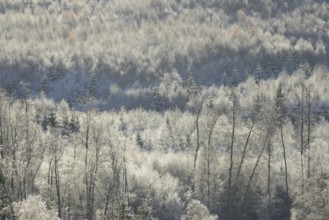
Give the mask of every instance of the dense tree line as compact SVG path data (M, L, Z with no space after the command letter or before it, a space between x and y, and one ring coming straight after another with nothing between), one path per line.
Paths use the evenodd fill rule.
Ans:
M0 178L0 218L5 219L126 219L136 218L153 219L254 219L328 219L328 156L328 119L321 109L328 104L326 99L328 75L322 67L313 69L304 63L292 76L282 74L276 79L256 80L252 77L234 86L199 88L189 94L189 111L163 109L145 110L141 108L115 111L98 111L98 101L88 96L79 101L86 111L81 112L71 109L65 100L57 103L41 94L37 99L30 96L28 85L21 84L25 93L25 99L14 99L2 90L0 94L0 151L1 155Z
M225 78L225 74L230 76L235 66L239 75L236 79L240 81L255 73L258 66L261 79L276 76L283 70L291 74L304 59L313 66L317 64L326 64L328 60L326 49L328 45L328 3L324 1L288 1L282 0L273 2L266 0L249 1L213 0L209 1L201 0L156 0L152 1L144 0L76 1L60 0L56 1L44 0L9 1L0 0L0 45L2 49L0 56L1 85L12 95L22 97L24 93L16 82L20 80L31 83L31 95L37 95L41 91L58 101L64 98L73 106L75 99L83 95L85 87L94 86L94 96L103 101L103 108L119 110L122 105L129 109L140 106L147 108L148 98L159 85L171 75L170 79L177 79L176 74L184 81L192 74L198 84L208 85L221 84L232 84L232 80Z

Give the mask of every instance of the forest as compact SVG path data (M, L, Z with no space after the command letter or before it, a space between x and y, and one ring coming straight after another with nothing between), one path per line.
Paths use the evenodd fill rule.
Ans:
M189 220L316 220L329 219L329 57L327 50L329 43L329 4L324 0L254 0L4 0L0 0L0 143L0 219L27 220L39 219L52 220L126 220L130 219Z

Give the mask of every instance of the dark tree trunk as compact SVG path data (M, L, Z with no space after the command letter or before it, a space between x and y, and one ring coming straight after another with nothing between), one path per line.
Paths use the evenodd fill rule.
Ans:
M304 193L304 86L302 86L302 90L301 105L301 125L300 130L301 128L300 135L300 149L301 159L300 157L301 163L301 190L302 196Z
M286 152L284 140L283 133L283 127L281 124L280 128L281 134L281 140L283 151L284 162L285 168L285 180L286 192L288 196L289 194L288 179L288 170L287 163Z
M227 203L228 207L230 207L231 201L231 194L232 176L234 161L233 162L234 150L234 145L235 133L236 115L236 97L233 91L233 101L232 118L232 132L231 137L230 154L230 158L229 175L228 190L228 194Z
M250 187L251 185L251 183L256 172L256 170L258 166L260 159L262 156L266 146L269 136L269 131L267 131L266 137L264 142L263 145L263 146L259 155L257 159L251 174L248 181L245 192L243 200L243 204L242 207L244 210L246 203L247 199L247 195Z

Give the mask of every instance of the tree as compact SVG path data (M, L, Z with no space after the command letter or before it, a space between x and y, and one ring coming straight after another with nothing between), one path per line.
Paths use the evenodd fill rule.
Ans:
M85 138L84 142L85 150L85 159L84 163L85 169L85 177L86 197L86 219L88 220L92 220L93 218L93 214L91 209L90 211L91 197L91 193L90 188L93 183L91 181L89 177L90 173L89 167L89 163L90 139L90 132L92 124L93 113L93 109L88 109L86 113L85 126Z
M192 73L189 73L187 80L187 93L189 101L192 97L196 96L200 91L200 88L195 81L194 77L193 77Z
M246 155L248 144L255 125L254 122L249 130L243 150L241 157L241 159L239 164L235 181L235 184L232 198L235 199L236 194L239 182L239 180L241 173L242 168Z
M231 193L232 178L234 161L233 160L235 136L236 118L238 101L237 98L236 92L233 87L231 96L232 102L232 131L231 135L230 152L230 158L229 173L228 192L227 204L229 208L231 205Z
M0 165L0 194L2 195L0 198L0 218L3 219L7 219L5 218L10 217L14 220L16 220L16 215L13 206L12 196L9 194L9 190L7 186L5 177L3 174L2 169L2 165ZM8 207L9 205L9 211L7 211Z
M155 90L153 93L153 98L151 104L150 102L150 107L153 111L154 110L158 112L162 112L163 111L165 106L164 107L164 102L163 98L159 93L159 92Z
M271 209L271 219L276 220L287 220L291 219L291 214L292 202L293 202L288 193L286 189L285 191L284 188L279 185L277 185L275 189L275 195L274 193L273 203Z
M210 214L206 206L202 205L200 201L196 200L191 200L193 201L190 201L185 210L186 214L182 217L182 220L197 220L201 219L208 220L217 220L218 218L217 216L213 215Z
M60 167L60 163L63 152L63 148L62 147L63 143L60 143L60 137L59 130L57 130L53 129L51 133L49 147L49 154L50 154L52 158L50 161L49 165L49 169L53 169L54 171L55 177L54 175L55 180L55 184L57 207L57 214L60 219L62 218L62 204L63 206L62 200L63 202L61 187L61 175L59 167ZM52 165L52 160L53 162L53 168Z
M195 121L196 131L196 147L194 157L194 163L193 167L194 173L194 180L192 188L193 193L195 193L195 189L197 180L197 163L199 151L201 146L200 139L200 119L203 106L203 104L206 98L204 94L201 98L201 99L200 103L198 107Z
M221 108L220 110L218 106L209 108L209 112L207 116L208 117L206 126L209 128L207 132L207 139L206 143L204 147L205 160L206 164L206 184L207 188L206 197L206 203L207 207L210 207L211 203L211 197L213 193L211 191L211 175L213 171L212 172L211 164L214 159L215 152L214 147L212 143L213 133L215 132L215 128L218 120L222 113Z
M288 169L287 164L286 151L283 134L283 126L286 115L286 99L284 94L282 91L282 85L280 84L277 90L275 100L275 107L276 117L277 123L280 128L280 130L281 142L283 151L283 155L285 170L285 181L286 191L287 195L289 195L288 176Z
M253 178L256 173L257 168L259 164L259 162L263 154L267 144L270 132L271 131L267 128L265 139L264 139L261 150L258 156L247 183L245 190L244 197L243 195L242 209L243 211L246 207L247 197L250 189Z
M307 177L310 178L311 176L311 160L312 156L311 145L311 141L312 125L313 121L312 114L312 101L311 103L312 95L312 85L308 85L307 89L306 87L307 99Z
M94 219L95 212L93 204L94 202L94 196L95 196L94 192L95 188L94 184L95 170L97 174L97 169L98 163L95 167L94 161L92 161L93 156L89 154L92 152L91 146L92 148L92 132L95 127L95 117L97 110L98 105L100 104L98 100L94 97L95 95L95 73L92 73L90 83L86 87L84 91L86 95L78 100L80 103L84 111L84 117L83 126L81 126L82 134L83 135L82 139L83 139L82 143L84 147L84 174L85 196L85 216L87 220L91 220ZM95 150L96 154L100 152L97 150L98 144ZM95 158L93 159L97 160L100 158Z
M103 138L102 133L103 135L103 127L100 123L98 125L92 128L92 131L91 136L93 141L94 151L94 155L91 168L90 169L90 173L88 173L88 177L89 184L87 190L87 205L86 209L87 213L87 219L94 219L95 211L95 207L94 209L95 203L95 193L96 183L100 162L100 156Z
M60 182L59 164L58 166L59 159L58 156L59 158L57 147L58 147L56 144L55 149L55 159L54 157L55 174L56 190L57 198L58 216L60 219L62 216L62 209L61 197Z
M16 203L14 204L16 211L18 220L28 220L35 219L54 220L58 220L60 219L56 217L56 212L52 210L47 209L46 203L44 202L40 196L35 196L31 195L33 196L28 196L27 199L22 202Z
M301 194L304 194L304 152L305 148L304 143L304 121L305 123L304 114L304 110L305 112L304 105L304 96L305 88L304 90L304 85L302 82L301 89L301 95L300 112L300 153L301 171Z

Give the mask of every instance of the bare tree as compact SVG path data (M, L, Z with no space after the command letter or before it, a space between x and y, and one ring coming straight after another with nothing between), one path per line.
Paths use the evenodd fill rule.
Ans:
M196 128L196 148L194 158L194 163L193 167L194 173L194 181L192 186L192 190L194 194L195 193L195 189L197 181L197 164L198 156L201 144L200 143L200 126L199 121L200 119L203 106L203 104L205 100L206 97L204 96L202 96L200 104L198 108L195 122Z
M90 161L90 157L89 153L90 149L90 144L91 132L94 121L95 110L98 103L98 102L93 96L93 85L90 85L86 90L86 96L80 99L79 102L81 103L85 110L85 119L84 123L85 129L84 138L83 142L85 150L84 168L84 172L85 178L84 177L86 192L86 211L85 215L87 220L92 220L94 217L92 201L94 196L93 177L91 178L92 174L93 176L93 171L94 167L91 166Z
M52 146L54 147L54 163L55 177L56 193L57 197L57 201L58 217L61 218L62 218L62 213L61 190L60 178L59 165L59 160L61 156L61 153L59 148L58 143L52 143L56 146Z
M276 120L278 125L280 129L281 143L283 152L283 156L285 169L285 179L286 191L287 195L289 195L288 178L288 171L286 153L286 149L284 141L283 132L283 126L285 121L286 113L286 98L282 90L282 85L280 84L277 90L275 100Z
M89 183L88 187L88 191L87 191L89 199L87 201L87 206L86 208L89 219L94 219L94 213L95 197L96 177L98 173L99 165L100 152L102 144L102 135L103 131L102 126L98 124L96 127L93 127L92 132L92 138L94 146L94 152L95 154L93 160L93 165L92 165L90 173L88 175Z
M239 180L242 168L246 154L249 141L255 125L254 122L249 130L243 150L241 157L241 158L238 168L237 174L236 176L234 189L232 197L234 200L235 195L237 191L238 183L239 185Z
M280 129L281 142L283 150L283 154L285 169L285 181L286 191L287 195L289 195L289 191L288 178L288 170L287 163L286 150L284 141L283 132L283 127L281 124Z
M227 203L228 207L230 207L231 201L231 194L232 176L234 161L233 162L234 150L235 133L236 119L237 98L234 88L232 91L232 104L233 102L232 111L232 131L231 135L230 152L230 160L229 173L228 192Z
M2 209L3 207L1 206L5 205L9 205L11 216L12 219L15 220L16 220L16 217L14 209L13 204L12 196L9 193L10 191L7 186L5 176L3 175L2 168L2 164L0 164L0 192L2 196L2 199L0 200L3 200L3 198L7 198L8 204L5 203L7 202L1 201L0 208ZM2 219L6 219L7 216L0 213L0 218Z
M301 89L301 94L300 119L300 153L301 171L301 193L303 196L304 192L304 93L305 87L304 89L304 84L302 84Z
M213 153L211 143L211 141L214 129L219 118L221 114L220 115L220 111L216 111L215 114L214 118L212 118L210 125L210 129L209 129L207 145L206 154L207 173L207 181L206 179L207 185L207 204L208 208L211 202L210 199L211 194L210 189L210 181L211 171L210 166L211 160L211 156Z
M310 178L311 176L311 122L311 110L312 112L311 105L311 95L312 97L311 90L311 86L310 84L306 90L307 92L307 151L307 177Z
M246 204L248 192L252 182L254 176L256 172L257 168L259 164L260 159L262 156L264 151L267 144L270 133L270 130L268 129L266 134L265 139L260 152L258 156L255 164L251 174L248 180L245 191L243 198L243 203L242 208L244 209Z

